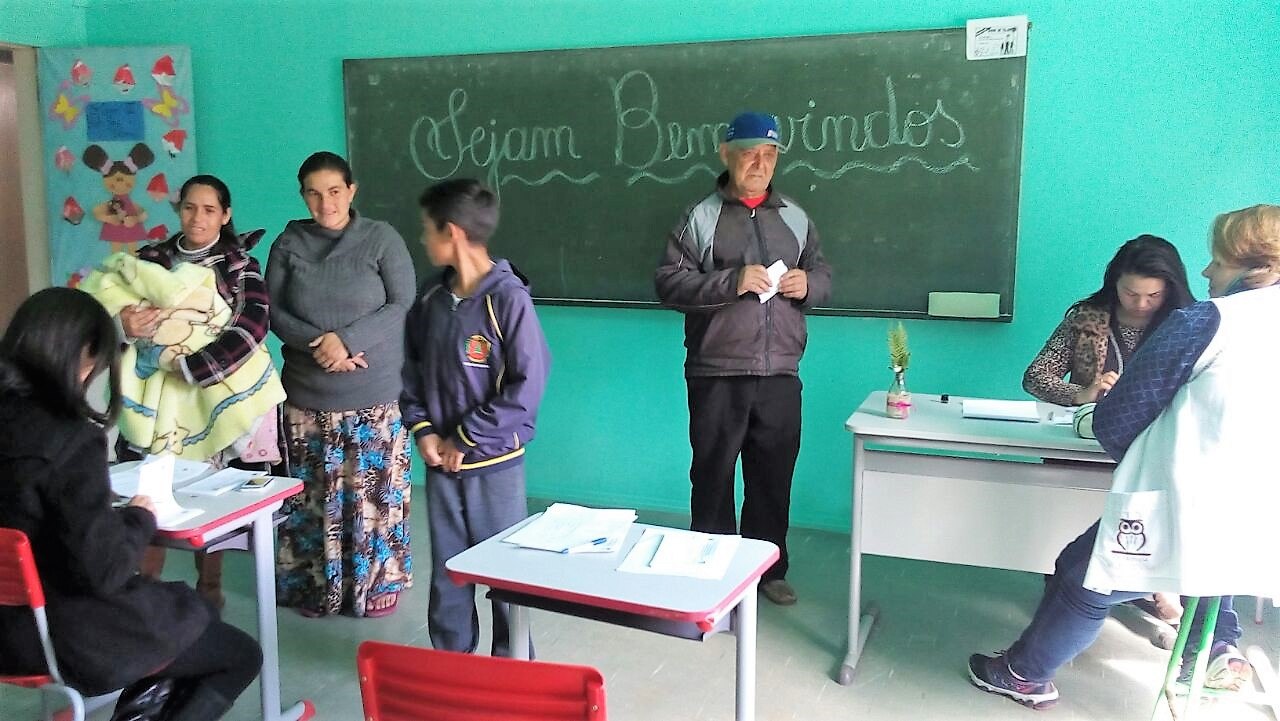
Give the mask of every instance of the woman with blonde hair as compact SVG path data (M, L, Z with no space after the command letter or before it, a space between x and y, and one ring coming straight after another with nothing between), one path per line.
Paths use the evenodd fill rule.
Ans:
M1059 696L1052 679L1057 670L1093 644L1111 607L1155 591L1201 597L1234 594L1276 595L1280 590L1280 564L1274 563L1275 485L1274 409L1280 406L1280 375L1274 372L1280 350L1280 208L1276 205L1258 205L1217 216L1211 234L1212 260L1201 274L1208 279L1211 299L1174 312L1149 337L1095 410L1093 429L1101 445L1118 463L1103 518L1063 550L1030 625L1007 651L994 655L973 654L968 661L972 684L1036 709L1052 705ZM1240 628L1226 629L1220 612L1205 686L1235 690L1250 682L1253 670L1233 645Z

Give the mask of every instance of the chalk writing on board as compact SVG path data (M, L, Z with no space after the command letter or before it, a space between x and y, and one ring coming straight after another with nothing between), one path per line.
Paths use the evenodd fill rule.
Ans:
M715 179L720 171L714 170L705 163L698 163L679 175L665 177L656 175L647 171L640 171L630 176L626 181L626 186L631 186L641 180L651 180L664 184L679 184L700 171Z
M410 131L409 150L415 166L424 177L433 180L448 178L457 172L467 156L477 168L486 169L489 185L497 189L508 180L517 179L532 185L544 183L555 177L562 177L574 183L587 183L598 177L595 173L575 177L561 171L548 172L537 182L518 176L503 176L499 168L503 161L526 162L541 159L567 158L582 159L577 151L573 128L565 125L546 127L539 126L499 128L495 119L490 118L487 124L473 126L465 137L461 123L469 96L464 89L454 88L448 97L445 114L437 118L425 114L415 121ZM426 131L420 139L420 133L425 125Z
M465 165L483 171L490 186L499 189L510 181L537 187L557 180L583 186L602 179L601 169L611 165L632 171L625 181L627 187L643 180L668 185L681 183L700 172L715 178L720 168L716 158L725 127L724 122L687 124L662 119L659 84L645 70L632 70L616 78L608 78L614 114L613 158L583 157L579 140L599 127L576 128L572 124L503 126L493 117L479 120L467 115L469 96L465 88L452 88L440 113L420 115L409 130L408 149L415 167L428 180L440 180L457 174ZM873 110L861 114L817 112L818 100L809 99L807 112L778 116L784 129L783 150L808 154L785 165L783 174L806 169L817 179L831 182L854 170L892 174L913 163L936 175L963 169L980 172L961 151L967 138L962 122L946 110L943 98L933 98L929 112L917 107L901 112L893 77L884 77L884 93ZM891 160L844 159L838 156L892 148L912 149ZM941 160L927 158L917 151L938 146L958 154ZM812 156L819 153L834 160L833 167L823 167ZM538 164L531 174L508 170L522 164Z
M574 177L558 170L553 170L536 179L529 179L517 174L509 174L503 177L502 182L518 181L526 185L533 186L539 186L544 184L557 177L562 178L572 183L582 185L592 182L600 177L599 173L592 172L580 177Z
M777 114L784 153L778 159L774 182L813 218L837 278L829 308L813 309L818 313L926 317L929 291L998 294L1000 321L1012 317L1018 236L1027 61L1024 56L977 63L965 59L963 29L951 29L466 55L355 59L343 61L348 151L361 181L362 211L391 223L408 239L421 233L420 212L405 194L446 177L477 177L502 194L504 222L491 242L529 277L538 301L654 307L654 261L681 209L710 193L724 166L718 154L726 124L734 113L749 109ZM434 272L419 242L408 247L423 280Z
M858 117L847 114L816 116L813 112L779 117L785 127L783 151L805 150L814 153L829 150L858 153L898 146L923 148L936 144L958 150L966 141L962 123L946 111L942 98L936 98L931 112L914 109L900 114L893 78L884 77L885 107ZM643 71L634 70L611 82L617 128L615 164L637 171L626 180L629 186L643 178L665 184L680 183L699 170L717 174L704 164L695 165L683 173L664 177L651 171L656 163L716 154L725 124L703 124L687 126L659 120L659 89L653 78ZM894 173L911 161L934 173L947 173L963 166L976 173L978 169L963 155L941 164L931 163L917 153L906 153L893 162L848 161L835 170L823 170L806 160L792 161L783 172L807 167L821 180L835 180L854 168L883 173ZM810 99L809 108L816 108L817 103Z
M856 160L850 161L835 171L829 171L818 168L803 160L794 161L786 165L782 171L784 175L798 169L807 169L820 179L827 180L834 180L838 179L851 170L862 169L883 173L890 173L895 172L907 163L912 162L916 163L931 173L940 174L948 173L962 166L966 167L977 173L977 168L970 163L968 156L963 156L950 163L941 166L933 165L917 155L910 154L901 156L892 163L879 165Z

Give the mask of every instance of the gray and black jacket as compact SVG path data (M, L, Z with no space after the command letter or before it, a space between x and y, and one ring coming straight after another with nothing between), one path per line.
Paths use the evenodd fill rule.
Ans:
M769 188L767 199L753 210L725 192L728 174L719 177L716 191L688 208L669 236L664 255L655 273L655 287L661 303L685 313L686 377L795 375L808 338L804 311L829 300L832 273L822 254L816 230L808 215L795 203ZM755 293L736 295L740 268L754 263L768 267L777 260L807 272L808 295L802 302L776 295L763 304Z

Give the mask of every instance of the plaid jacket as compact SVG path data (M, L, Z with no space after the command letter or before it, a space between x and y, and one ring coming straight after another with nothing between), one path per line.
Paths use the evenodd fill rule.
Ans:
M264 230L256 230L239 236L237 247L229 247L221 241L199 263L214 270L218 292L232 310L232 318L219 336L201 349L179 360L185 377L200 387L207 387L218 383L241 366L264 340L269 328L269 297L259 263L247 253L263 235ZM179 233L163 242L139 249L136 257L170 268L183 260L176 246L183 234Z

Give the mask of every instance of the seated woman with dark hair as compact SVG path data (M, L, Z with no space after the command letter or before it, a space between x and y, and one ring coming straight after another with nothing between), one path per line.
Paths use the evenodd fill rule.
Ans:
M1172 312L1196 302L1190 290L1184 264L1176 248L1166 240L1152 235L1141 235L1124 243L1107 265L1101 288L1072 304L1041 350L1024 372L1023 389L1041 401L1066 406L1095 402L1112 387L1146 335L1157 327Z
M1189 287L1185 266L1176 248L1163 238L1145 233L1122 244L1106 267L1100 289L1073 303L1024 374L1023 389L1039 400L1065 406L1094 403L1111 389L1143 342L1172 312L1196 302ZM1183 610L1176 596L1156 593L1152 599L1137 599L1133 603L1168 623L1177 623ZM1224 610L1224 633L1236 627L1233 609L1229 603ZM1152 640L1165 648L1172 648L1172 634L1166 633Z
M262 652L251 636L217 619L215 611L189 585L144 579L135 570L157 527L149 497L135 496L123 508L113 508L108 475L106 429L119 413L119 347L116 329L107 311L85 292L52 287L34 294L20 306L0 342L0 425L8 430L0 439L0 527L20 530L29 537L46 596L50 631L59 664L70 686L90 695L125 687L112 721L162 718L177 721L212 721L221 717L258 673ZM44 673L41 644L27 609L0 607L0 673ZM105 371L110 377L107 412L96 412L85 398L88 384Z

